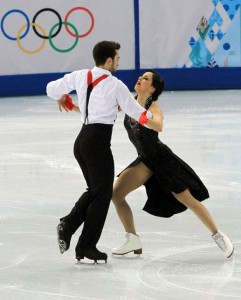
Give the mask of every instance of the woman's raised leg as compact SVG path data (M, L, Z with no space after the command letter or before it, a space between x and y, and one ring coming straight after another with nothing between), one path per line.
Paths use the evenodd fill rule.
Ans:
M195 213L196 215L202 222L210 231L213 234L217 233L218 230L216 225L211 215L207 209L203 204L193 197L189 190L188 189L178 194L174 193L172 193L179 202L180 202Z
M224 254L227 258L233 255L234 247L229 237L220 231L218 229L211 215L205 206L191 195L190 191L188 189L183 192L178 194L174 193L173 194L178 201L179 201L188 208L193 211L196 215L202 222L210 231L214 240L223 252Z

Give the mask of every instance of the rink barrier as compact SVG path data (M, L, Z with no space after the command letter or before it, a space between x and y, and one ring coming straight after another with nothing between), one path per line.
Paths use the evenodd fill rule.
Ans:
M228 68L200 68L178 69L154 69L162 75L165 81L165 90L194 90L217 89L241 89L241 67L232 68ZM43 74L10 75L0 76L0 97L24 96L33 95L42 95L46 94L46 86L49 81L55 80L63 76L66 73L45 73ZM139 69L141 70L119 70L114 75L124 82L132 92L139 75L140 75L147 70Z

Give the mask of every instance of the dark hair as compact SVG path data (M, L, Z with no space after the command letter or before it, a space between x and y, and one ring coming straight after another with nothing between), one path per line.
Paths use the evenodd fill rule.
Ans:
M103 41L96 44L93 49L93 57L95 61L96 66L104 65L106 61L110 56L113 60L116 54L116 50L119 50L121 46L119 45L121 44L111 41Z
M153 73L152 84L155 89L155 91L152 95L152 100L155 101L156 101L161 94L164 89L164 80L161 76L160 74L155 71L151 70L146 71L149 72Z

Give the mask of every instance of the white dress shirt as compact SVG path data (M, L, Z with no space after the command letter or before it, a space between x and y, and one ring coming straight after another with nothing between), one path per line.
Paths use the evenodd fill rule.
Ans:
M92 82L104 74L110 75L108 77L97 84L93 89L90 96L88 108L88 124L98 123L107 124L114 124L116 119L119 105L126 114L138 121L140 116L145 110L144 108L139 105L125 84L114 76L107 70L96 67L95 66L92 70ZM62 78L47 84L47 96L56 100L60 99L63 95L75 90L78 96L78 102L81 114L82 122L83 124L85 120L86 107L87 77L88 68L83 70L75 71L66 75ZM151 118L152 116L151 112L148 112L146 117Z

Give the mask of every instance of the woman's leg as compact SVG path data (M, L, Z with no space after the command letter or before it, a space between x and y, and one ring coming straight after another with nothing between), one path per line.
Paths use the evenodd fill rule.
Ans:
M145 183L152 175L152 172L147 168L143 162L139 162L136 166L126 169L119 177L115 183L113 193L112 200L114 204L118 215L124 227L126 232L136 234L134 223L133 215L130 207L126 201L125 198L129 193L135 190Z
M211 231L212 235L216 234L218 230L214 221L212 217L207 209L203 204L193 197L188 189L183 192L177 194L173 192L172 194L176 197L175 198L188 208L194 212L197 216L210 231Z
M179 201L184 205L193 211L203 223L211 232L214 240L223 252L223 253L227 258L231 257L234 251L234 247L229 237L220 231L219 232L212 217L206 207L200 202L193 197L188 189L183 192L178 194L174 193L173 194L176 198Z

